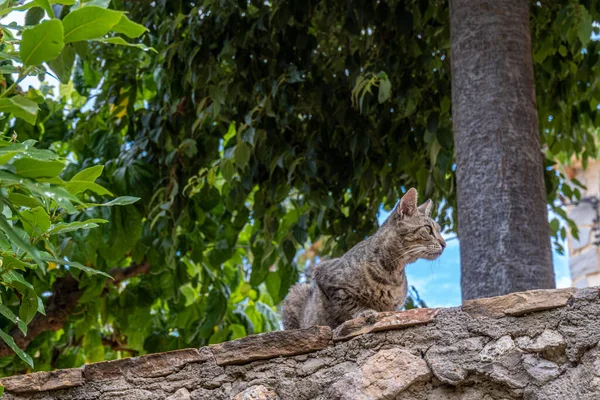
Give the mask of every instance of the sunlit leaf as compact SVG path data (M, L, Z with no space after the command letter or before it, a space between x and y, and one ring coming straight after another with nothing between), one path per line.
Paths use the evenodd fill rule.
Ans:
M0 113L12 113L15 117L20 118L30 124L35 124L37 115L38 108L38 104L24 97L19 95L9 98L0 98Z
M143 34L148 30L144 26L139 24L132 21L124 14L119 21L112 29L114 32L126 34L125 35L130 38L137 38Z
M64 35L64 42L67 43L86 40L97 39L102 37L110 31L120 20L123 15L122 12L115 11L92 5L86 6L71 12L63 19Z
M66 233L71 232L82 229L84 230L98 227L98 224L107 223L107 220L99 219L91 219L84 221L79 221L67 223L61 222L53 225L48 229L46 233L50 235L61 233Z
M49 21L45 21L38 25L24 30L22 36L20 47L20 55L25 65L36 65L56 58L61 52L64 46L63 35L63 26L60 20L54 19Z
M14 161L13 165L16 169L16 174L28 178L56 177L61 173L65 166L64 162L58 161L44 161L31 158L21 158Z

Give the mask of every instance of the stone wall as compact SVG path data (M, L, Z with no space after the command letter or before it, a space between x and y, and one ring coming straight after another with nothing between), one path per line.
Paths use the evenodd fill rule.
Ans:
M1 379L7 400L86 400L90 399L155 400L230 399L239 400L262 399L362 399L469 400L548 399L573 400L600 399L600 288L573 289L539 290L465 302L462 307L443 309L420 309L394 313L382 313L372 320L354 319L332 331L326 327L262 334L199 349L189 349L88 365L83 368L30 374Z

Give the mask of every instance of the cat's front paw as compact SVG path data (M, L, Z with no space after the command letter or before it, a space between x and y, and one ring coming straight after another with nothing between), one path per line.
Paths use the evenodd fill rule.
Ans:
M367 309L360 312L356 315L356 318L365 318L365 322L368 324L373 324L376 320L378 313L377 311L371 309Z

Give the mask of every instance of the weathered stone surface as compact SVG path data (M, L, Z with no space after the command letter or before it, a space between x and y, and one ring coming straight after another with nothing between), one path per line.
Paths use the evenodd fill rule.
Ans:
M425 324L433 321L434 317L438 313L438 309L421 308L395 312L382 312L376 315L373 319L367 318L359 318L348 321L336 328L333 333L333 341L345 340L371 332L387 330L400 329L416 325Z
M185 388L181 388L176 392L172 395L166 398L165 400L191 400L190 394L188 390Z
M455 385L465 380L470 372L464 367L476 363L480 358L480 353L485 344L486 339L479 337L473 337L460 340L447 346L439 345L432 346L427 352L425 358L433 373L440 381L448 384Z
M234 397L234 400L280 400L280 398L275 391L262 385L256 385L258 386L253 386L241 392Z
M5 378L0 379L0 384L5 387L6 391L17 393L37 391L51 391L73 387L80 386L84 384L83 374L82 369L65 369L51 372L41 372Z
M518 347L524 351L541 353L545 359L558 362L563 362L566 360L565 355L566 342L563 336L559 333L555 331L547 329L540 335L534 339L526 336L517 338L516 341Z
M382 350L370 357L361 368L346 375L333 386L335 397L344 400L362 399L366 400L393 399L408 387L416 382L428 380L432 374L423 358L415 356L404 350L394 348Z
M579 290L575 291L572 297L572 299L577 300L582 300L593 301L599 298L600 296L600 288L596 287L587 287Z
M205 362L212 358L212 355L208 349L183 349L169 352L147 355L139 357L103 362L87 365L84 370L85 380L91 382L115 379L125 374L145 378L152 378L169 375L189 363L200 362Z
M1 379L8 384L3 400L210 400L280 399L285 400L373 399L426 400L600 400L600 292L597 288L576 291L565 306L500 318L473 316L458 308L440 309L433 322L355 336L350 340L333 342L330 329L313 328L307 337L297 331L277 333L284 336L290 335L288 339L261 336L247 339L244 347L237 343L231 348L219 348L227 361L237 351L245 364L218 365L213 353L215 348L161 354L86 366L83 380L75 387L47 385L48 373ZM308 352L307 342L321 336L322 348ZM545 291L548 297L565 299L564 291ZM248 362L249 357L274 357ZM281 356L291 352L301 352L305 354ZM515 309L515 305L509 301L506 305ZM534 300L535 307L540 307L540 301Z
M324 348L330 345L332 340L332 332L329 327L319 326L310 327L310 328L286 331L272 332L249 336L240 339L211 346L210 347L218 365L242 364L257 360L274 358L280 356L286 356L302 354L319 350Z
M567 289L544 290L544 289L513 293L507 295L488 298L469 300L464 301L462 307L463 311L474 317L481 316L496 318L500 318L504 316L521 316L532 312L536 312L566 306L575 289L573 288L565 288Z
M526 371L538 382L545 383L559 376L560 372L559 366L554 362L543 359L530 354L526 354L523 359L523 363Z

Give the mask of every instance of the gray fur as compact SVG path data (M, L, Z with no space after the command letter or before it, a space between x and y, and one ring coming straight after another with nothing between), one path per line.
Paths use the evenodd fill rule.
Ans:
M420 258L433 260L439 257L445 247L445 243L440 233L440 226L430 218L431 204L429 200L417 208L417 191L411 188L403 197L394 211L373 236L359 243L339 258L321 262L315 269L312 284L297 284L292 288L284 305L283 314L283 324L285 329L293 329L304 328L315 325L325 325L334 328L347 320L359 317L367 317L383 311L392 311L402 307L406 299L407 285L404 267Z

